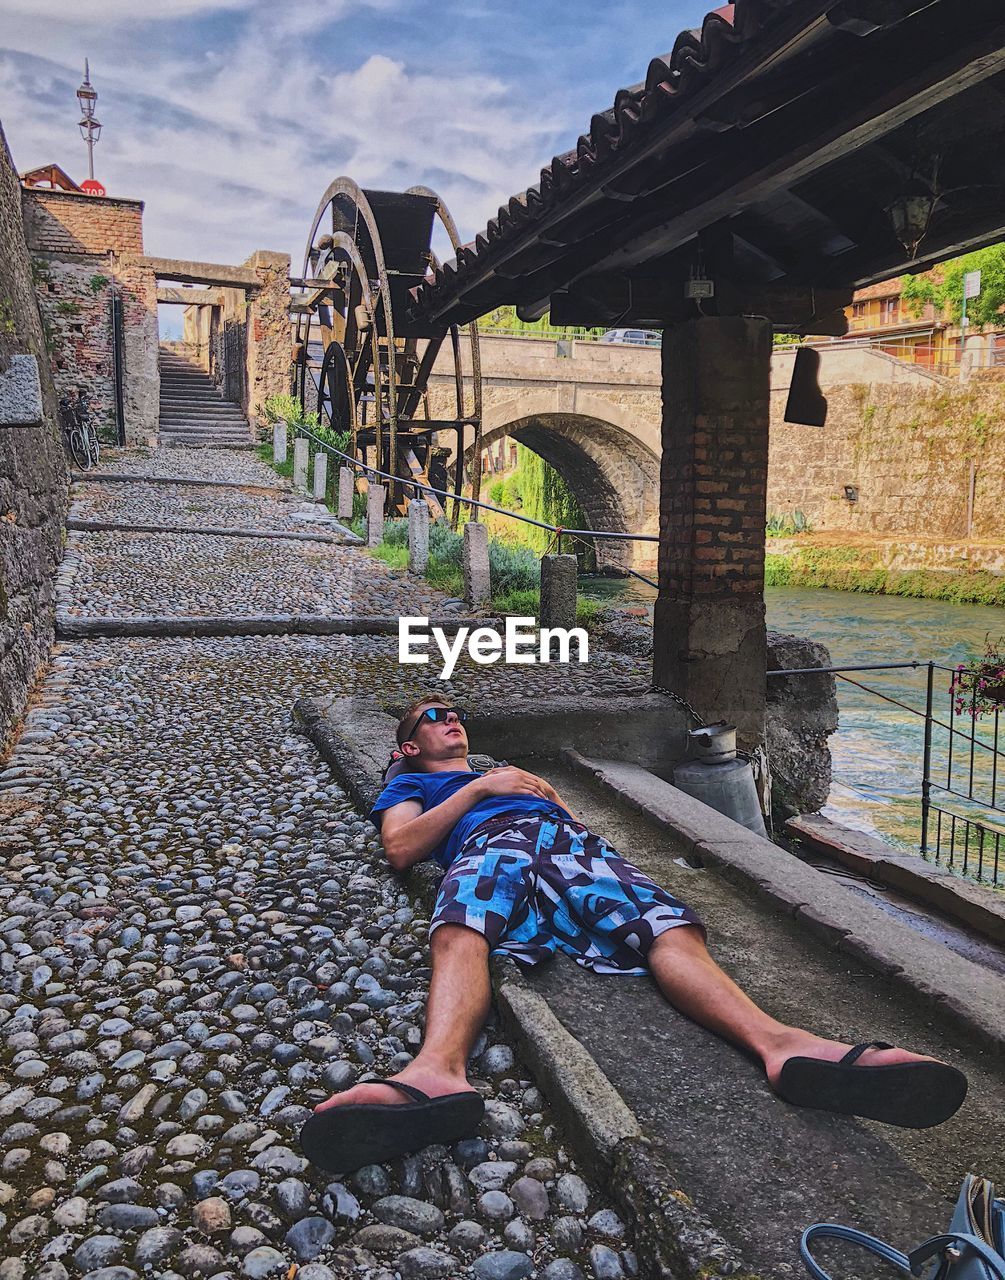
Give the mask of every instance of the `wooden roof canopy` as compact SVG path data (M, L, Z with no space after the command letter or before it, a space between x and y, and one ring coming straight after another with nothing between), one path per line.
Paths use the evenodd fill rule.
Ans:
M762 314L783 331L841 334L852 290L1005 238L1005 6L996 0L738 0L707 15L700 31L682 33L670 54L652 61L645 83L618 92L612 108L594 117L587 135L543 170L539 185L512 199L480 235L412 292L412 331L466 322L500 305L514 304L527 319L550 310L553 324L663 326L701 314ZM915 255L898 238L888 209L906 197L928 193L931 219ZM698 303L684 292L690 275L712 279L715 295Z

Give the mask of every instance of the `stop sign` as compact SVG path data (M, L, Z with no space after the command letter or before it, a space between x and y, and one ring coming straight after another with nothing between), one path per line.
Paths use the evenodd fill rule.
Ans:
M102 197L106 195L106 189L100 182L94 179L87 179L81 185L81 190L89 195Z

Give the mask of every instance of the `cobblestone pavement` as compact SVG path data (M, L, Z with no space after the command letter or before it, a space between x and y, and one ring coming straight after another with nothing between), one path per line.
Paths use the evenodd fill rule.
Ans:
M361 614L439 613L448 597L429 588L416 589L404 575L354 549L324 543L179 533L166 534L112 531L70 534L71 563L76 563L69 599L60 602L71 615L83 617L194 616L246 616L254 614L307 614L317 616Z
M637 1271L627 1232L610 1206L576 1170L547 1105L501 1032L490 1024L476 1048L470 1073L489 1101L481 1135L338 1179L310 1167L297 1151L296 1134L310 1107L333 1091L401 1067L420 1042L427 978L426 920L384 863L371 826L356 814L308 743L290 730L290 703L301 693L404 684L391 639L299 638L97 640L57 646L51 670L0 785L0 1150L0 1280L111 1280L293 1276L305 1280L474 1277L478 1280L618 1280ZM575 668L530 667L526 689L586 686L588 676ZM501 669L466 663L453 683L476 697L494 688ZM609 679L631 675L631 659L613 658Z
M129 524L189 526L194 529L213 527L283 531L301 534L320 532L328 536L338 536L338 527L333 520L328 525L308 518L324 508L291 492L270 494L258 490L143 483L80 483L75 485L72 517Z
M282 479L251 450L233 450L171 447L154 449L102 449L100 471L116 474L178 478L196 478L233 483L276 487L283 484Z

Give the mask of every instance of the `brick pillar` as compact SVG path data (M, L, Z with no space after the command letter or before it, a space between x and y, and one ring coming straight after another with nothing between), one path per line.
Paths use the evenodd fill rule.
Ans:
M682 694L708 722L726 720L737 725L740 742L750 748L764 737L766 646L763 593L772 329L765 319L698 318L665 331L662 356L663 404L659 566L660 585L654 620L654 682Z

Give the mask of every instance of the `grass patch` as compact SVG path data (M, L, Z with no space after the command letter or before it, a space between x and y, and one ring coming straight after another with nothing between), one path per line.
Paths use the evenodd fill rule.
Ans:
M275 460L271 443L266 442L259 445L256 451L259 458L273 469L280 475L286 477L293 477L293 464L292 455L288 455L287 460L281 464Z
M765 586L817 588L940 600L958 604L979 604L1005 608L1005 578L985 571L955 572L944 570L894 570L875 565L871 554L855 547L833 547L829 548L802 548L789 555L771 554L766 555Z
M489 558L493 592L491 606L499 613L538 618L540 606L540 566L538 556L527 546L515 545L489 539ZM454 598L461 598L463 591L463 534L453 531L445 521L430 524L430 550L426 579L430 586ZM368 553L394 570L408 570L408 520L403 518L385 519L382 542L366 549ZM590 629L604 607L603 602L580 596L577 601L577 625ZM366 496L356 492L353 501L353 515L348 524L353 533L366 540ZM275 462L271 442L263 442L256 451L259 458L282 476L293 476L292 456L282 465Z

